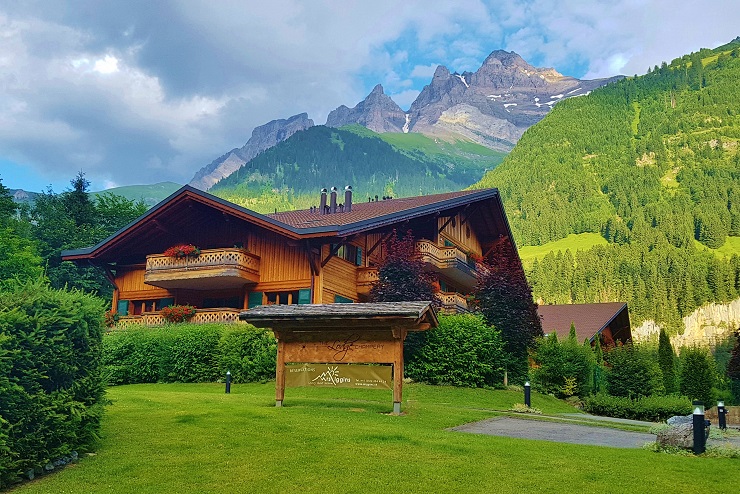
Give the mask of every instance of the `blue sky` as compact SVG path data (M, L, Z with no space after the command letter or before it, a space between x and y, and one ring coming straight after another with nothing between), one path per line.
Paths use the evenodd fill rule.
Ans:
M83 170L95 190L113 186L172 181L186 184L198 169L249 139L253 127L306 111L316 124L323 124L329 112L340 105L355 106L378 82L401 107L407 108L440 64L454 71L475 71L493 49L513 50L536 67L552 67L563 74L583 78L641 74L650 67L704 47L712 48L740 36L740 13L735 0L706 0L699 9L712 15L697 15L698 3L683 0L625 1L408 0L403 2L346 0L198 1L134 0L26 1L0 0L0 178L7 187L39 191L50 185L57 192L63 191L78 171Z

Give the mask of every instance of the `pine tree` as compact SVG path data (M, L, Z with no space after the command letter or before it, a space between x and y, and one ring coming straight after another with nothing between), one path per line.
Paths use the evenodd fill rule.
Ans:
M696 347L682 348L680 359L681 360L680 383L680 393L692 400L701 400L705 405L710 406L713 402L713 388L715 381L714 361L706 348Z
M661 327L659 336L658 355L658 361L662 374L666 394L670 394L676 392L675 359L675 354L669 338L663 329Z

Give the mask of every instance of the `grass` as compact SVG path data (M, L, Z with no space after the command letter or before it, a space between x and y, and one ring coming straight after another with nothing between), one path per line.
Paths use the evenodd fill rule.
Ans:
M697 249L710 251L711 252L720 259L729 258L733 255L740 255L740 237L727 236L724 244L717 249L712 249L697 241L694 241L694 244Z
M284 408L274 408L274 383L233 386L228 396L218 384L171 384L122 386L109 389L111 402L103 426L103 438L96 453L67 468L16 488L14 494L47 493L193 493L282 492L321 493L344 492L642 492L695 492L725 489L737 478L737 460L672 456L639 449L632 450L564 444L451 432L446 428L494 416L493 410L506 410L522 399L521 392L406 385L404 391L404 416L389 416L391 395L388 391L288 389ZM532 402L546 414L572 412L574 408L553 398L533 393Z
M522 262L529 265L536 259L540 260L545 257L548 253L569 250L573 253L579 250L587 250L597 245L606 245L608 242L600 234L594 233L584 233L580 234L570 234L565 238L554 241L538 246L525 246L518 249Z

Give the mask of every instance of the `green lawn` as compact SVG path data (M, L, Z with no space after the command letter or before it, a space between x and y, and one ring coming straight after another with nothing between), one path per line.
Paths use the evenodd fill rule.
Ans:
M207 384L134 385L111 388L108 395L112 402L104 421L103 438L96 454L58 472L16 488L13 493L245 493L422 492L426 493L469 492L654 492L665 493L725 491L737 481L738 460L684 457L634 450L511 439L445 431L449 427L492 416L494 409L504 410L523 399L520 392L464 389L418 385L404 386L404 416L389 416L391 391L288 389L284 408L274 408L274 383L233 386L230 396L223 393L223 385ZM571 407L554 399L533 393L533 405L550 414L573 411Z
M553 252L569 250L573 253L578 250L587 250L596 245L606 245L608 242L600 234L594 233L584 233L580 234L569 234L566 238L551 242L538 246L525 246L518 249L520 257L523 263L529 265L536 259L543 259L548 253Z
M703 244L694 240L694 244L697 248L710 251L720 258L728 258L733 256L731 255L740 255L740 237L727 236L724 244L717 249L710 249Z

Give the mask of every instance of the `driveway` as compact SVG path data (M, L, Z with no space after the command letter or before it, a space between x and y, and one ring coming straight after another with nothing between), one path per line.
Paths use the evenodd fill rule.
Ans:
M568 443L606 446L620 448L640 448L646 443L656 441L656 436L652 434L626 431L605 427L581 425L569 423L527 419L521 419L508 417L496 417L478 422L463 425L450 429L456 431L517 438L541 440Z

